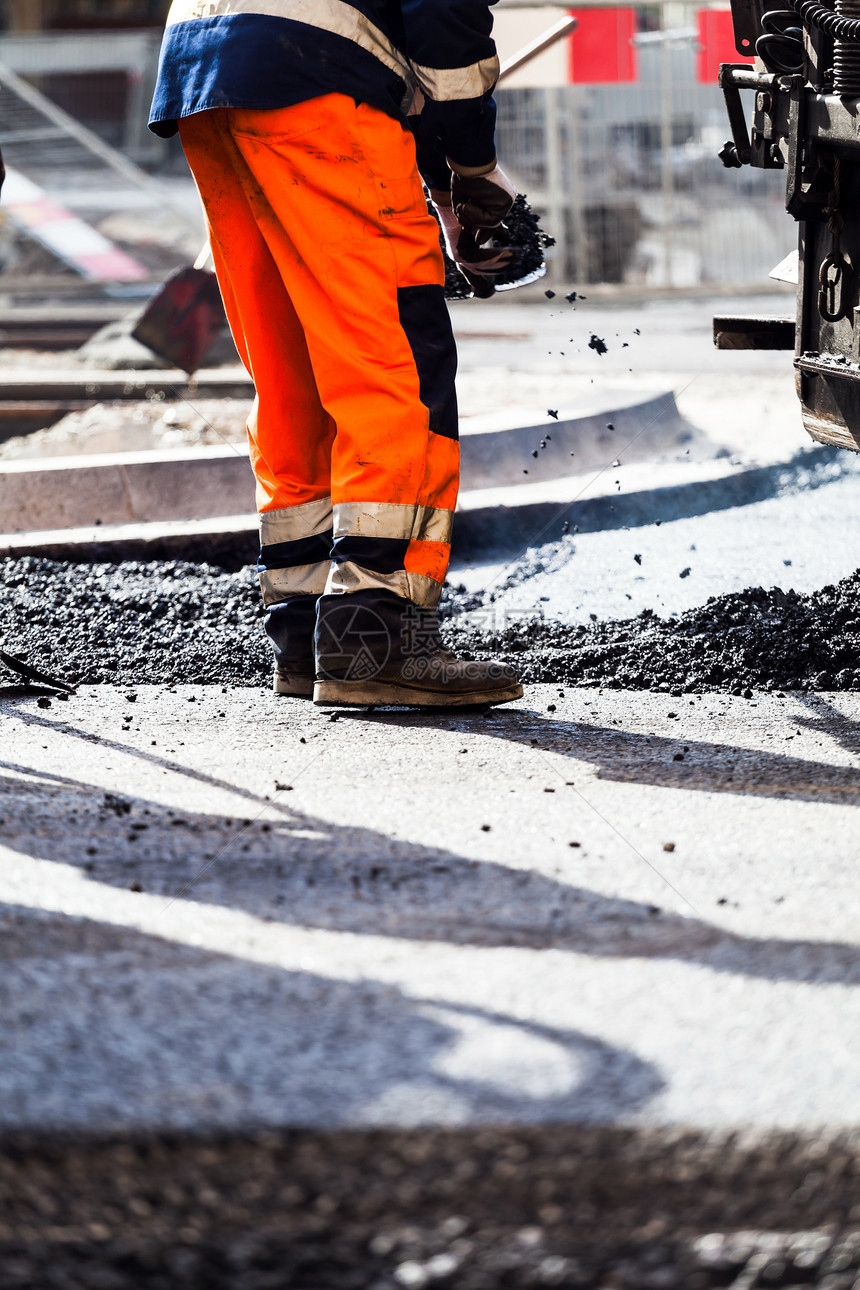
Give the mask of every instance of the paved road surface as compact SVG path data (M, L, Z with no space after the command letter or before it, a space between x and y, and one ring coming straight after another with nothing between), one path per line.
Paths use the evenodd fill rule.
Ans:
M856 877L860 698L854 695L679 698L534 687L520 704L489 715L342 714L336 721L305 703L251 691L104 687L42 709L33 698L4 696L0 870L2 985L0 996L0 1123L6 1127L69 1126L104 1129L304 1124L338 1126L567 1122L660 1125L837 1128L860 1120L860 897Z

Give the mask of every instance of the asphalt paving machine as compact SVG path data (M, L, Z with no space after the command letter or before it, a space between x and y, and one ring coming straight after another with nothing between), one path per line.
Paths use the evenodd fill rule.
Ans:
M781 0L782 8L769 7L767 0L731 0L735 43L738 53L756 62L722 64L720 78L732 135L719 154L727 167L751 166L786 171L786 210L798 223L798 250L771 275L797 282L796 316L787 318L715 318L715 339L719 348L794 349L796 383L806 430L816 440L860 451L860 0L833 0L832 7L815 0ZM750 127L741 91L753 93L754 104Z

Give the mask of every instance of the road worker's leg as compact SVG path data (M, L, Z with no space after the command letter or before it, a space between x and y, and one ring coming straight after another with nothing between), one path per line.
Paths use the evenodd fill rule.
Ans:
M232 134L248 169L247 196L302 326L321 402L337 427L331 451L331 492L334 510L333 565L320 607L322 624L344 594L358 597L399 636L404 604L435 607L447 569L459 470L455 389L456 352L443 292L444 270L435 221L428 215L410 133L386 115L343 96L332 95L280 111L231 111ZM284 421L265 417L262 396L257 429L262 452L269 460L268 434L276 440L284 433Z
M330 489L330 456L335 424L321 405L301 325L247 195L251 178L230 134L227 111L217 110L190 117L181 123L182 140L206 210L215 265L231 329L241 356L256 383L257 397L248 426L261 526L260 582L267 613L267 630L273 641L281 688L310 692L313 672L313 640L317 598L323 590L330 567L332 524Z
M246 272L245 224L251 222L271 258L304 336L300 371L307 355L320 404L335 426L331 444L332 564L318 608L317 664L330 677L387 672L385 694L399 694L396 672L416 636L438 654L441 646L432 616L447 569L459 471L454 342L443 294L443 266L436 223L428 216L411 135L392 118L343 96L329 95L286 109L205 114L227 122L235 150L191 146L188 153L205 202L260 397L254 434L259 483L288 527L298 519L308 466L292 442L307 426L277 389L276 374L293 363L292 337L280 325L280 289L272 291L273 313L268 313L272 266L266 255L252 272ZM443 689L450 702L495 702L521 692L508 676L454 674L452 660L442 679L417 680L424 702ZM299 539L285 532L277 537L296 579ZM235 199L234 175L243 189L245 206ZM419 610L431 611L429 622L415 618Z

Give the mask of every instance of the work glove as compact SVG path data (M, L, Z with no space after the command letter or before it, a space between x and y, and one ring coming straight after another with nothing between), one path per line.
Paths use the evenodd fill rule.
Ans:
M495 161L493 167L485 173L464 174L452 165L451 199L454 212L461 226L465 229L480 230L493 229L502 222L511 209L517 194L516 189Z
M478 296L487 297L493 294L492 276L506 270L514 257L510 248L495 248L484 245L491 239L493 231L510 211L516 196L516 190L498 166L494 166L489 173L477 175L463 175L453 172L450 191L431 189L430 194L443 231L449 256L458 266Z

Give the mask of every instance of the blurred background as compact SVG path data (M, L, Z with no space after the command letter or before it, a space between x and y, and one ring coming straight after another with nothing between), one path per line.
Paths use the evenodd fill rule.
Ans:
M514 75L498 91L500 156L558 241L550 262L550 279L642 289L759 288L794 240L783 207L784 178L777 171L724 170L715 157L729 130L716 77L720 61L737 61L728 6L674 1L662 3L574 8L576 31ZM178 142L157 139L145 125L168 0L6 0L0 6L0 135L7 163L50 197L89 223L155 274L184 262L201 237L196 202ZM75 272L33 246L32 228L7 210L0 233L0 286L17 287L23 273ZM503 60L558 20L560 6L501 0L496 9L496 39ZM116 168L116 158L92 148L96 141L121 152L141 173ZM169 195L169 211L142 180L154 175Z

